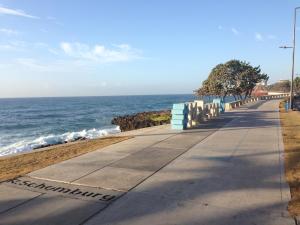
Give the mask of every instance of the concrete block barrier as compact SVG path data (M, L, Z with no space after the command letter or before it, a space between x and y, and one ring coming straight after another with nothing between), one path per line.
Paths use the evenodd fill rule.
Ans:
M225 111L229 111L247 103L252 102L258 101L261 100L266 100L279 99L284 98L289 96L289 94L279 94L277 95L268 95L257 97L253 97L243 100L239 100L231 102L225 103L225 105L224 107Z
M188 118L187 118L189 110L188 109L188 104L186 103L180 103L178 104L173 104L173 107L171 111L172 117L171 121L171 125L172 129L181 130L186 129L188 122Z
M205 104L203 100L197 100L193 102L174 104L173 105L172 114L172 118L171 123L172 129L178 129L182 130L188 128L192 128L196 127L202 122L219 116L220 114L220 110L223 111L220 108L221 103L219 100L212 103L209 103Z
M171 125L172 129L176 129L183 130L183 129L197 127L201 122L209 120L218 117L222 113L239 107L250 102L255 102L261 100L269 100L283 98L289 96L289 94L278 94L276 95L269 95L257 97L252 97L247 99L241 100L225 103L219 98L214 99L212 103L207 103L205 104L203 100L196 100L192 102L173 104L173 107L171 111L172 115Z

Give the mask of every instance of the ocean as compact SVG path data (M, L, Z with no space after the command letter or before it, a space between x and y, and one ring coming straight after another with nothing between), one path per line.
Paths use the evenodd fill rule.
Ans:
M28 151L49 144L55 144L74 140L79 137L94 138L105 136L111 133L116 133L120 132L119 127L111 125L111 121L113 117L147 111L151 111L171 109L173 103L192 101L197 98L193 95L154 95L150 96L117 96L85 97L58 97L30 98L0 99L0 156Z

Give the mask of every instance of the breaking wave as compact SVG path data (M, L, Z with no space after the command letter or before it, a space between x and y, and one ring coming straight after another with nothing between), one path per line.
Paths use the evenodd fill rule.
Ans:
M119 127L117 126L118 127L107 129L96 129L84 130L77 132L68 132L58 135L54 135L42 136L33 140L25 140L17 142L7 146L3 147L0 148L0 156L3 156L13 154L30 151L34 149L40 148L46 146L53 145L70 142L73 141L80 139L93 139L121 132Z

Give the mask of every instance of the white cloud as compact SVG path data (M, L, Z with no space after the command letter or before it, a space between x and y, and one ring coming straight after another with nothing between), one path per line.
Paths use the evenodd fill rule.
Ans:
M40 72L44 72L49 70L49 67L45 65L43 65L37 62L35 59L31 58L18 58L20 59L16 59L16 63L22 66L23 66L28 69Z
M4 50L8 51L12 50L16 50L15 46L14 46L10 44L0 44L0 50Z
M27 43L22 41L11 41L4 43L0 43L0 48L1 50L12 51L22 51L27 47Z
M0 33L2 33L8 35L17 35L20 33L18 31L10 29L4 28L0 28Z
M18 69L23 69L32 71L37 72L65 72L63 73L70 72L77 72L81 69L82 69L81 65L79 64L75 61L64 61L60 60L48 61L43 60L34 58L17 58L11 63Z
M15 16L19 16L33 19L39 19L39 17L28 14L22 10L16 9L7 8L3 7L0 6L0 14L11 15Z
M134 59L140 58L140 51L133 49L130 45L126 44L115 45L111 46L114 48L108 48L102 45L89 46L89 45L77 42L75 43L61 42L60 46L64 53L69 56L75 58L79 60L83 60L94 61L100 63L117 62L121 62L130 61Z
M72 47L70 43L62 42L64 43L60 43L62 44L60 45L62 49L66 54L71 55L72 55L73 52Z
M44 51L46 51L45 50L54 55L58 55L61 53L59 49L52 48L51 46L46 43L42 42L35 42L33 43L21 41L10 41L6 42L0 43L0 50L5 51L17 51L32 52L33 50Z
M233 34L238 35L241 33L235 28L231 28L231 32L232 30Z
M1 43L0 44L0 48L4 50L24 51L31 51L31 53L33 49L50 49L50 46L47 44L43 42L36 42L32 43L23 41L13 40L14 41L9 41Z
M59 50L52 48L49 44L42 42L37 42L35 43L27 43L28 46L27 47L32 49L33 48L44 50L46 50L52 54L57 55L59 55Z
M277 38L276 36L272 34L266 35L264 35L258 32L257 31L254 35L255 40L258 41L273 40L277 39Z
M264 39L262 35L260 33L256 32L255 35L255 40L258 41L263 41Z

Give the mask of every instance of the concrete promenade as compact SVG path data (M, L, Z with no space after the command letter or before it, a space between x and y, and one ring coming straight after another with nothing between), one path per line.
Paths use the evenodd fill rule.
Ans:
M283 147L278 109L279 100L249 103L203 125L199 128L182 132L170 130L169 126L160 126L128 132L121 135L135 135L135 138L130 139L31 173L26 176L0 184L0 224L45 225L49 224L77 225L81 224L96 225L138 225L142 224L161 225L246 225L250 224L267 225L295 225L294 219L290 218L286 209L290 196L289 189L284 179L283 162Z

